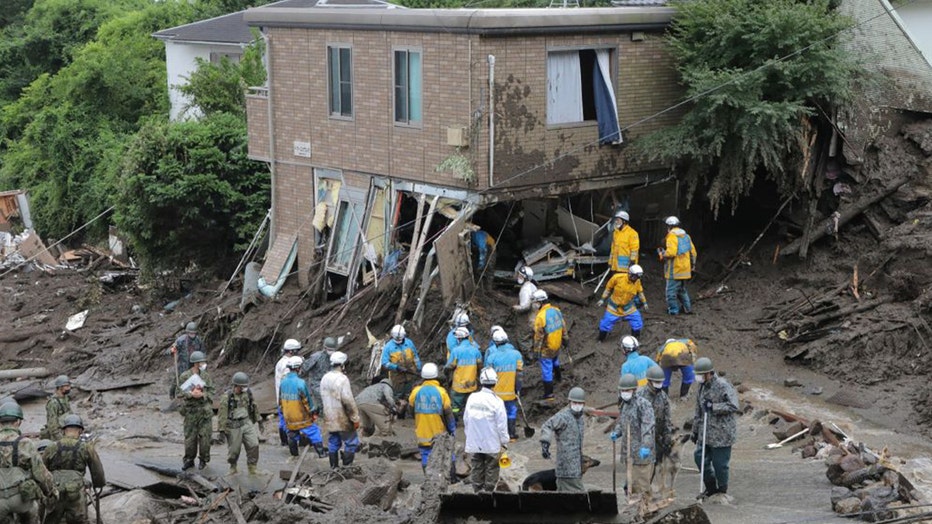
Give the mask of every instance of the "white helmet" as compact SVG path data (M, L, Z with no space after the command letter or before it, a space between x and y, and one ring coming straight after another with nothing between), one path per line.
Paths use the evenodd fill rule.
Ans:
M641 276L644 272L642 267L637 264L635 264L629 267L629 273L633 275Z
M625 335L621 340L621 346L623 350L627 353L635 350L639 347L639 343L637 339L630 335Z
M301 343L295 339L287 339L283 345L282 352L295 352L301 349Z
M494 336L495 332L503 329L502 326L498 325L493 325L490 330L490 335L493 336Z
M303 357L299 356L293 356L288 358L286 362L286 368L296 370L301 368L304 362Z
M532 297L532 302L540 302L549 300L546 291L539 289L533 292Z
M493 386L497 383L498 379L496 371L491 367L486 367L481 370L479 378L480 384L487 386Z
M464 339L469 338L470 334L469 329L463 326L455 328L454 333L455 338L460 339Z
M330 355L330 363L332 366L341 365L341 366L345 364L348 358L346 354L340 351L336 351Z
M534 277L534 270L529 266L525 265L520 267L517 271L518 275L524 279L529 280Z
M467 313L461 312L454 317L454 325L458 327L463 326L467 326L470 322L470 320Z
M399 324L394 326L391 330L390 334L393 339L398 340L403 340L406 336L406 332L403 326Z
M494 343L499 344L504 343L508 341L508 336L504 329L500 328L497 330L492 332L492 339Z
M422 366L421 377L424 379L435 379L439 376L439 371L437 365L433 363L427 363Z
M626 222L630 221L629 215L626 211L622 210L619 210L619 211L615 213L614 218L619 218L625 221Z
M664 220L665 224L672 227L675 226L679 225L680 223L679 219L675 216L669 216Z

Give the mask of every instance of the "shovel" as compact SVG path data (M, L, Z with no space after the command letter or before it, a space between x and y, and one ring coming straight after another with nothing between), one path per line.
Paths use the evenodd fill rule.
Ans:
M533 437L536 431L535 428L531 427L528 422L524 408L519 395L516 395L516 400L521 412L522 418L524 425L524 432L525 438L529 438Z
M808 427L795 434L786 438L778 443L772 443L765 446L765 449L776 449L781 447L785 444L798 438L809 431Z

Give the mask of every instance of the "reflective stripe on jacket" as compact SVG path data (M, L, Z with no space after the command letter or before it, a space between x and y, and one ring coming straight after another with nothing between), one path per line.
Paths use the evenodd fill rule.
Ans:
M535 346L542 349L541 355L545 358L554 358L562 346L562 341L564 329L564 321L563 316L560 310L550 304L544 304L537 313L534 325L534 336Z
M697 254L695 247L687 233L682 228L674 228L666 235L664 256L665 262L665 279L681 280L690 279Z
M612 271L617 272L627 273L629 266L638 263L639 253L639 235L629 224L625 224L623 228L613 230L613 237L609 261L610 261Z
M602 299L606 301L606 310L610 313L616 316L623 316L632 314L637 311L637 305L635 299L638 299L642 305L647 303L646 298L643 293L643 288L640 278L632 283L627 273L617 273L608 281L602 295Z
M291 372L282 379L279 394L279 402L286 425L288 430L297 431L310 426L313 422L312 411L315 407L306 383L300 377L297 372Z
M476 344L468 339L463 339L452 351L446 363L445 367L449 369L454 369L453 373L451 389L458 393L469 393L475 391L478 387L478 372L482 362L482 356Z
M494 368L497 374L498 381L493 389L500 399L506 401L510 401L515 400L517 386L518 374L523 371L523 359L520 352L515 349L510 343L503 343L493 355L484 365Z
M415 431L419 446L431 446L434 437L446 431L446 421L453 416L449 395L437 380L426 380L424 383L414 388L410 395L408 400L414 411Z

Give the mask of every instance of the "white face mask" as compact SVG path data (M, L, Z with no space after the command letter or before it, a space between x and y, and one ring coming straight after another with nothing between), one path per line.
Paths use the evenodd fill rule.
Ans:
M207 364L206 363L202 363L199 365L199 369L202 371L206 370L207 366Z
M584 404L580 403L571 403L570 406L571 410L575 412L580 412L584 409Z
M662 389L663 385L663 382L661 381L657 382L651 382L652 387L656 390L658 390Z
M706 383L705 382L705 376L703 375L697 375L696 377L696 381L700 384Z
M620 398L625 401L626 401L630 400L633 396L633 392L629 391L624 391L620 393Z

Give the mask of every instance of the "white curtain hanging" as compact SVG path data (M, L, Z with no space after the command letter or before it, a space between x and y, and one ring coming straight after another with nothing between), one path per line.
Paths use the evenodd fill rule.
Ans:
M565 52L552 52L548 53L547 69L548 73L548 89L547 124L575 123L583 121L583 111L579 51L567 51Z
M598 49L596 52L598 66L607 91L608 93L612 108L612 113L609 118L608 126L611 128L610 133L614 138L613 143L619 144L623 141L618 120L618 108L617 101L613 85L610 64L610 51L607 49ZM601 121L599 128L603 127Z

